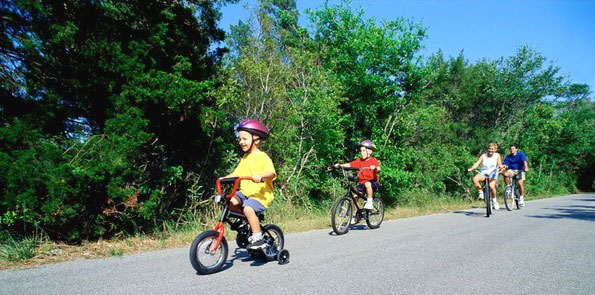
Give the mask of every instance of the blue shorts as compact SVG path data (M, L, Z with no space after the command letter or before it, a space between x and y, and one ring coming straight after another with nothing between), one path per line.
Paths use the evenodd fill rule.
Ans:
M377 192L378 190L378 181L374 180L370 180L372 181L366 181L371 183L373 192ZM365 183L364 183L357 185L357 190L361 192L365 192Z
M239 197L239 198L242 202L242 207L246 207L247 206L251 208L255 211L256 215L259 215L267 209L260 203L260 202L255 199L251 198L249 198L239 191L237 191L235 195Z

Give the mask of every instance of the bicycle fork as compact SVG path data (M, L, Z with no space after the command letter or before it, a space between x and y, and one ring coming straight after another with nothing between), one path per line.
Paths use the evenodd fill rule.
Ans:
M216 242L214 246L210 251L212 255L214 255L219 247L223 238L225 229L224 223L225 217L226 217L229 210L228 206L224 207L224 211L220 220L214 228L214 230L218 232L218 236Z

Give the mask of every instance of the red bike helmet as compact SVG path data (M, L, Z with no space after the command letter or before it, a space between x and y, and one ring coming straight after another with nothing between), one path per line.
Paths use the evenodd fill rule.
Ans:
M237 127L237 131L245 131L258 136L263 140L264 140L268 139L269 135L269 131L264 124L259 121L255 119L249 119L244 121Z
M376 147L374 143L370 140L365 140L361 142L358 147L362 147L362 146L372 150L373 151L377 150L376 149Z

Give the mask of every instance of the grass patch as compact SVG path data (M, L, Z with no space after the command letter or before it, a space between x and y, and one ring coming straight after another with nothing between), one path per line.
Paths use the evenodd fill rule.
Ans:
M30 237L18 240L13 238L9 233L3 242L0 245L0 259L10 262L17 262L27 260L32 258L36 255L41 239L39 236Z
M50 241L39 236L17 241L11 237L6 239L0 245L0 269L24 268L43 264L84 259L91 259L105 257L116 257L154 250L182 247L189 247L195 237L204 230L213 228L220 213L220 208L213 207L209 214L187 216L174 222L168 222L164 224L160 232L152 235L138 235L91 242L85 242L76 246ZM303 206L275 204L267 215L264 224L273 223L281 227L285 234L289 233L331 228L330 215L331 202L323 204L324 208L315 208L307 205ZM473 208L483 208L484 201L474 201L470 202L459 198L443 197L424 202L413 202L409 204L385 209L385 220L403 218L449 212ZM225 236L232 248L235 244L235 232L227 230ZM531 196L526 199L530 200L553 197L553 193L536 196Z

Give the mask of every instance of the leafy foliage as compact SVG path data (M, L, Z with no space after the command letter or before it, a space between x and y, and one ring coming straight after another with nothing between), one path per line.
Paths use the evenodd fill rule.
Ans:
M297 206L319 211L341 192L338 178L326 172L324 167L356 158L356 144L363 139L372 139L379 148L374 155L381 161L381 193L387 204L423 204L432 198L469 198L472 188L467 169L490 142L498 142L502 154L512 142L528 155L530 167L527 184L528 194L554 193L595 189L595 111L588 85L574 83L559 75L560 70L537 51L523 46L513 56L469 62L462 52L455 58L445 58L440 51L426 58L419 54L426 36L424 25L401 18L382 23L364 17L364 11L351 9L347 2L307 12L311 25L301 27L295 0L261 0L251 9L251 18L234 26L226 41L229 49L215 47L225 37L216 25L220 16L218 6L230 1L6 1L0 7L3 16L0 59L0 238L37 235L40 230L52 238L75 242L127 233L150 232L167 223L203 214L214 177L229 173L240 157L233 128L244 118L261 119L273 133L263 147L272 157L278 173L274 209ZM19 243L1 254L13 258ZM25 257L36 243L25 243Z

